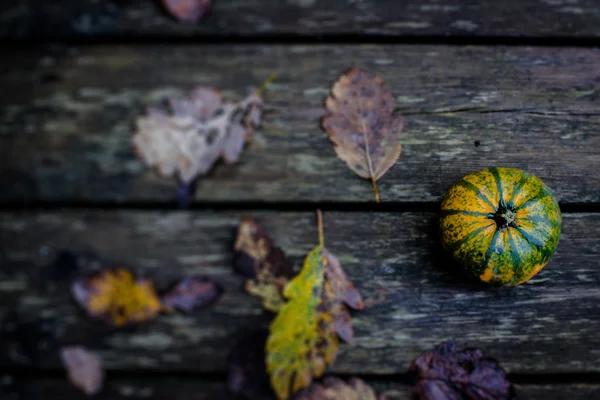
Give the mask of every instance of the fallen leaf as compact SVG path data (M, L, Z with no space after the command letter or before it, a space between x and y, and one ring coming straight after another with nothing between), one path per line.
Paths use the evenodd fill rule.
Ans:
M272 240L264 229L254 220L250 218L243 218L238 227L236 241L234 247L235 252L233 266L235 271L249 278L244 287L247 292L262 299L263 308L277 313L284 301L282 295L284 288L292 274L292 266L286 258L282 250L274 245Z
M176 18L180 21L190 23L197 23L201 18L207 14L211 6L212 0L161 0L165 8Z
M201 87L192 91L187 99L169 98L170 112L156 107L148 107L147 115L137 118L137 130L132 139L136 152L149 167L157 167L162 176L172 176L176 174L184 184L190 184L197 176L206 174L220 157L227 163L234 163L238 160L246 141L260 120L254 116L263 104L259 95L252 94L238 103L224 102L216 90Z
M513 398L514 390L507 378L507 372L501 368L497 361L492 358L484 357L484 353L478 349L465 349L459 352L456 351L456 345L454 341L446 341L433 350L426 352L415 359L410 367L409 372L416 384L413 392L417 398L423 400L459 400L463 399L476 400L503 400Z
M394 98L385 88L382 80L356 68L352 68L349 72L341 76L332 87L332 91L325 104L327 113L322 120L322 126L328 134L330 139L334 144L337 156L347 164L349 168L362 178L370 179L373 185L376 201L380 201L376 183L398 159L401 151L401 145L399 141L403 126L402 117L393 115L395 104Z
M324 246L322 218L319 210L319 243L306 257L301 271L284 289L284 297L289 300L280 309L270 327L270 334L266 346L266 363L272 386L279 399L284 400L297 391L310 385L314 377L320 377L325 372L326 366L334 362L337 355L339 342L338 335L344 339L351 339L353 335L350 318L343 304L360 309L363 307L362 300L341 270L341 267ZM342 279L341 282L328 280Z
M316 383L312 384L309 388L300 390L293 398L293 400L379 400L374 390L362 380L358 378L350 378L347 384L341 379L334 377L328 377L323 379L323 384Z
M89 277L75 281L71 287L72 294L77 303L83 307L91 317L102 319L116 326L121 326L132 323L136 323L153 319L162 309L162 305L151 281L147 279L135 279L131 271L121 268L113 269L105 269Z
M176 286L160 297L164 308L169 309L176 309L183 312L190 313L193 309L206 307L211 305L219 298L224 290L215 282L203 277L188 277L177 283Z
M264 330L249 332L245 332L240 339L236 341L232 347L228 356L228 389L233 394L235 399L256 400L272 397L272 393L265 367L265 345L268 335L268 331Z
M101 359L94 353L81 346L69 346L61 349L60 354L62 362L67 370L69 381L76 387L82 390L89 396L99 393L102 387L104 378L104 372Z

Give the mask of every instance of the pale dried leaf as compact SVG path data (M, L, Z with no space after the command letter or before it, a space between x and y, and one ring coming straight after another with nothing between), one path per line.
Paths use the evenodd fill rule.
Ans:
M334 377L325 377L322 384L316 383L307 388L300 391L294 396L293 400L378 400L375 391L367 384L362 380L358 378L352 378L346 383L341 379Z
M89 396L99 393L102 387L104 378L104 372L101 359L94 353L81 346L62 347L60 354L63 364L67 370L69 381L76 387L80 389Z
M133 145L139 157L150 167L156 167L159 173L164 176L177 175L182 182L187 184L195 180L197 176L206 174L221 156L228 163L237 162L245 144L260 121L262 98L253 93L239 103L223 102L219 93L212 89L200 87L192 91L188 98L169 98L169 111L154 107L149 107L145 116L137 117L137 129L132 139Z

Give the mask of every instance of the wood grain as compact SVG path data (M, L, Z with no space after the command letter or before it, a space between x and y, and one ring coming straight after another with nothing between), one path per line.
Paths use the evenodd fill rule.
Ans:
M195 400L236 399L227 389L225 381L210 381L197 378L170 378L160 377L152 379L145 378L121 378L113 374L107 379L103 389L94 399L101 400L122 400L134 398L141 398L149 400ZM65 380L53 379L20 379L4 377L5 384L10 383L14 389L6 394L17 393L22 393L29 397L22 396L26 398L83 400L88 398ZM571 400L587 400L595 397L600 391L600 385L579 383L577 384L538 385L515 385L516 400L563 400L567 398ZM411 400L411 386L406 384L381 381L367 381L380 394L386 393L389 400ZM274 400L276 396L265 396L254 400Z
M110 0L99 2L91 0L57 0L50 2L39 0L5 0L0 15L0 34L4 37L102 37L119 35L161 37L185 37L198 36L209 39L234 35L326 35L369 34L379 36L458 36L527 37L600 37L600 15L595 0L507 0L485 3L462 0L448 0L425 3L415 0L404 1L386 0L359 1L353 0L330 0L323 2L312 0L241 0L213 1L214 7L209 17L197 24L179 24L161 8L159 1L126 1Z
M15 310L26 320L39 320L57 345L79 343L98 350L111 370L122 369L224 373L228 353L237 338L267 327L273 315L262 310L259 301L242 291L243 279L232 273L231 264L234 231L241 214L226 212L117 212L64 210L59 212L1 213L0 218L1 263L0 280L1 314ZM340 260L349 276L364 296L367 307L363 312L352 312L356 343L342 345L332 373L359 374L404 373L415 356L447 339L456 338L459 347L474 346L481 347L511 372L524 373L600 372L600 340L597 334L600 322L598 307L600 274L599 256L600 214L565 214L564 232L556 254L547 267L529 282L516 288L486 288L465 279L442 251L437 238L437 216L432 213L352 213L324 212L325 244ZM67 281L51 281L44 266L51 263L58 251L66 248L87 256L80 273L85 273L104 265L126 265L155 280L159 288L176 279L193 274L208 276L222 284L226 292L214 307L185 315L166 315L134 330L112 332L99 324L89 323L70 298ZM314 213L286 213L264 212L256 213L298 269L307 252L318 242ZM21 359L13 343L0 353L0 366L16 366ZM36 366L54 369L61 365L54 350L42 354ZM91 262L98 256L102 262Z
M314 46L243 45L169 46L107 46L5 50L1 69L8 94L0 99L0 142L2 201L167 202L175 198L175 179L161 178L153 171L147 170L134 155L130 143L134 120L145 104L159 102L169 95L178 95L198 84L220 88L229 96L242 96L273 72L279 75L266 94L265 120L237 165L219 165L198 183L197 201L258 202L374 201L370 183L354 175L335 155L332 145L320 125L324 100L336 78L354 64L382 77L397 100L398 110L406 117L401 158L378 183L383 203L437 201L453 183L465 175L488 166L504 166L525 169L540 177L555 191L560 203L600 203L600 135L600 115L597 108L600 50L553 48L361 45Z

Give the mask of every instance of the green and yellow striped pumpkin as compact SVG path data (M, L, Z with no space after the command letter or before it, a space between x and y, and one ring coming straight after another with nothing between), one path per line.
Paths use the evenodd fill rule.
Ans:
M492 167L465 176L448 191L441 203L440 229L443 247L459 262L483 282L499 285L518 285L530 279L546 265L554 253L558 244L562 228L562 218L560 208L551 190L538 178L527 172L512 168Z

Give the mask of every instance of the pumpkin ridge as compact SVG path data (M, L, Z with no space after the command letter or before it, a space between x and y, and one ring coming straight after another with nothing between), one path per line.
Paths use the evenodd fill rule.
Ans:
M517 226L515 226L515 228L525 239L531 246L540 251L542 251L544 247L544 244L542 243L537 239L528 233L524 231L521 227Z
M483 226L479 228L478 228L467 234L465 236L458 240L452 243L447 245L448 250L453 253L457 250L464 244L468 242L485 230L490 228L490 226Z
M513 272L516 277L520 279L522 274L522 270L517 269L518 266L522 265L522 260L518 252L517 246L512 234L510 228L507 228L507 233L511 250L511 256L513 264ZM515 277L513 277L514 282Z
M486 203L493 209L497 209L497 208L490 199L473 184L467 181L463 180L460 180L456 185L472 191L475 195Z
M522 192L523 188L527 182L531 179L532 175L526 172L527 171L522 171L520 180L519 181L515 186L512 193L510 198L506 203L507 206L513 208L515 207L514 203L514 199Z
M499 199L499 203L502 207L504 204L503 193L502 188L501 177L500 179L499 171L497 167L493 167L489 169L490 172L493 176L497 186L497 188Z
M538 201L550 196L551 194L542 186L540 189L540 191L536 193L537 194L528 199L520 205L516 207L515 206L515 210L519 210L528 207L530 203L535 202L533 201Z
M534 216L530 216L522 218L518 218L517 221L519 220L526 221L534 223L547 223L552 226L557 226L560 224L558 220L552 219L544 216L536 215L532 215Z
M483 275L488 269L488 264L491 257L495 250L496 244L500 235L499 236L500 231L498 228L495 232L491 242L490 243L487 249L482 262L481 265L483 267L483 271L480 272L480 275ZM490 277L490 280L493 276L493 270L492 272L492 277Z

